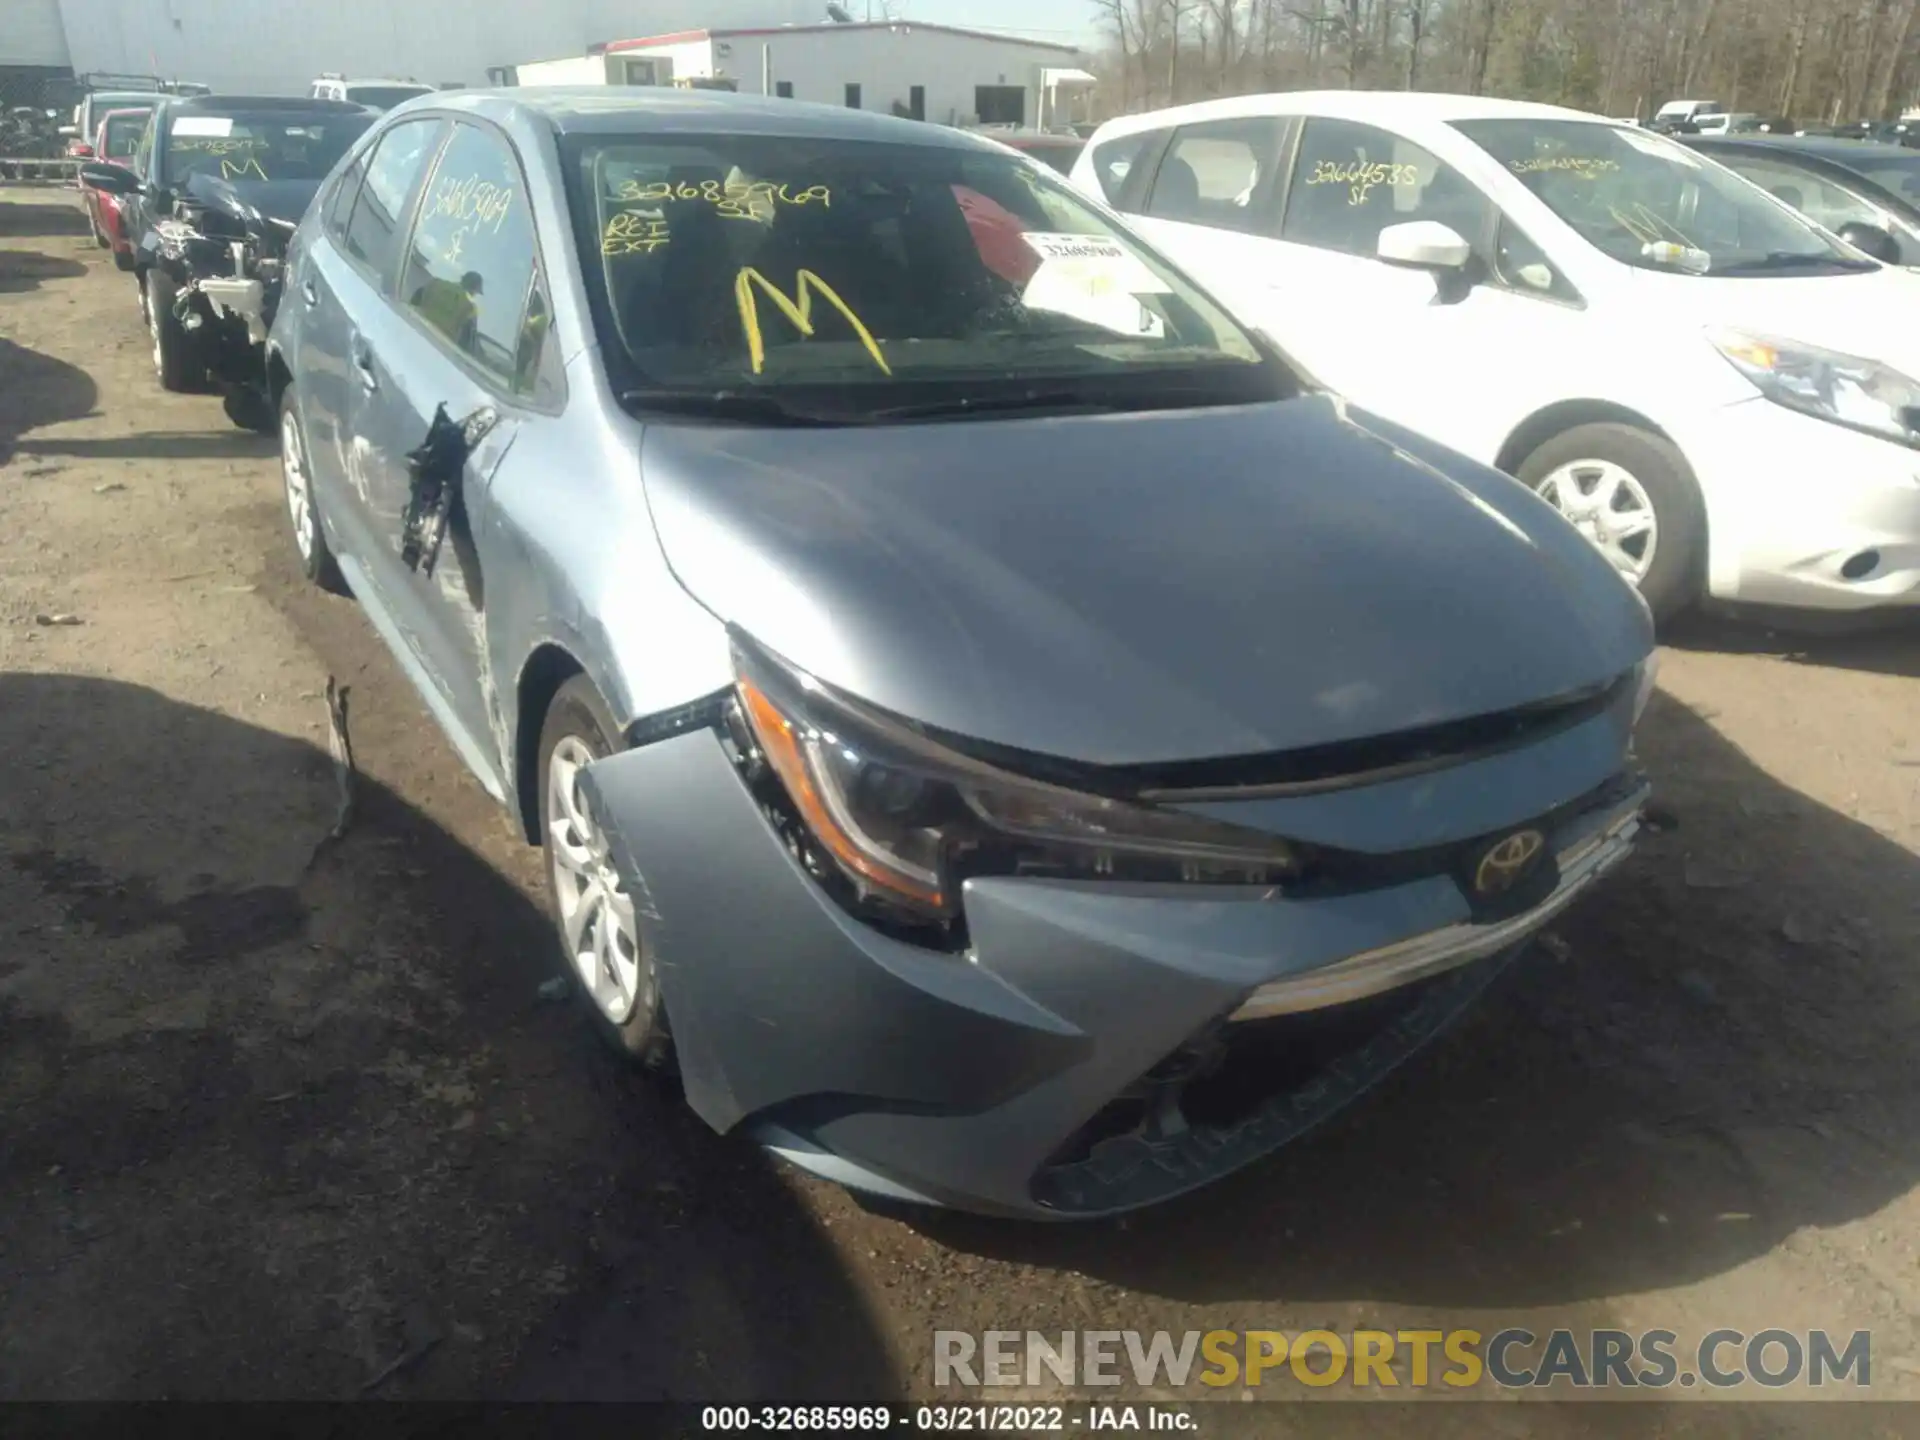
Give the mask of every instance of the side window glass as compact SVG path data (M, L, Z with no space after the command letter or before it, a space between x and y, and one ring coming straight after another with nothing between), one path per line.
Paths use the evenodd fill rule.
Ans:
M535 269L535 235L519 169L507 144L492 132L457 123L429 185L412 238L401 293L403 301L458 350L510 387L515 386L525 345L523 321Z
M1108 203L1118 205L1129 173L1150 142L1157 139L1159 132L1142 132L1117 137L1103 142L1092 149L1091 160L1096 178Z
M1766 159L1737 155L1715 155L1711 156L1819 225L1834 231L1849 223L1881 225L1883 221L1876 206L1810 172Z
M1498 224L1494 270L1497 281L1511 290L1576 303L1581 298L1570 282L1552 265L1544 251L1537 245L1504 214Z
M1480 242L1491 203L1466 179L1418 145L1375 127L1343 120L1313 118L1305 123L1280 236L1290 241L1356 255L1375 255L1380 231L1393 224L1432 220L1446 225L1471 244Z
M374 147L347 226L345 242L346 251L384 279L395 267L408 197L443 129L439 121L423 119L398 123L384 133Z
M550 404L560 400L561 387L557 357L550 339L551 309L541 277L536 273L528 293L516 347L513 387L516 393L529 396L539 403Z
M1264 229L1255 206L1255 196L1277 162L1280 122L1266 116L1191 124L1177 130L1159 166L1144 214L1158 218L1246 231Z
M349 218L361 188L365 173L366 152L361 153L336 178L327 196L324 224L326 232L337 242L344 242Z

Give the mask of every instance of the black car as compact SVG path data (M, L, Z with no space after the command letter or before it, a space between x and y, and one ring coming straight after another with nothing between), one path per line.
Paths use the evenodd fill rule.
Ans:
M1887 263L1920 266L1920 152L1896 145L1833 137L1690 137L1685 143L1765 189L1822 226L1842 236ZM1884 233L1884 243L1862 232L1870 228Z
M160 105L129 167L83 166L82 182L121 196L143 316L152 337L155 369L164 389L186 392L214 386L224 393L228 417L249 428L272 429L273 413L266 397L263 346L279 302L285 245L329 171L377 116L366 107L329 100L220 95L173 100Z

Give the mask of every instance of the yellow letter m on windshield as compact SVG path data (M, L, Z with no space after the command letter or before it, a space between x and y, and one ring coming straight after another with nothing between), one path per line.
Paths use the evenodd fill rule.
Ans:
M846 320L883 374L892 374L877 341L847 303L821 278L807 269L797 271L795 295L791 298L752 267L742 268L735 281L736 301L748 344L753 373L761 374L765 361L765 346L759 322L755 286L787 317L804 338L815 335L811 318L812 302L815 293L829 304Z

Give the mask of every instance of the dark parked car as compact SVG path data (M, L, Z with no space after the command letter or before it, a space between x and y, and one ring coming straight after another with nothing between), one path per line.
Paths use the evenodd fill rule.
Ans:
M1132 233L1042 169L964 131L832 106L653 87L459 92L392 112L359 144L298 229L271 349L291 538L310 578L350 589L478 780L546 853L558 954L596 1028L644 1065L677 1066L692 1108L827 1177L891 1197L1057 1219L1123 1211L1187 1191L1266 1155L1359 1094L1460 1013L1541 926L1630 851L1644 795L1630 740L1653 677L1649 611L1600 550L1520 483L1325 394Z
M1837 138L1755 136L1724 139L1703 137L1687 141L1694 148L1764 188L1830 231L1842 234L1865 251L1886 262L1920 267L1920 153L1900 146ZM1862 230L1881 231L1891 244L1881 244Z
M1054 132L1014 127L982 127L979 133L1031 156L1064 175L1069 173L1085 146L1085 139L1072 133L1063 134Z
M94 162L82 167L83 183L121 199L143 316L152 337L154 365L163 388L194 391L212 382L224 393L229 417L248 427L271 429L274 414L266 402L263 345L280 300L284 246L326 175L376 117L364 107L326 100L233 96L211 96L167 101L157 106L128 169Z

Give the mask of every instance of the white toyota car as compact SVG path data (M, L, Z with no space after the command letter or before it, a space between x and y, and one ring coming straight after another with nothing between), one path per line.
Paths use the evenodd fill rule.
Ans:
M1238 97L1112 120L1096 131L1072 172L1076 184L1126 215L1166 253L1331 387L1360 405L1518 477L1564 513L1637 584L1657 616L1671 616L1701 597L1845 611L1920 603L1920 357L1920 286L1717 164L1650 132L1577 111L1487 98L1334 91Z

